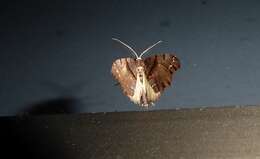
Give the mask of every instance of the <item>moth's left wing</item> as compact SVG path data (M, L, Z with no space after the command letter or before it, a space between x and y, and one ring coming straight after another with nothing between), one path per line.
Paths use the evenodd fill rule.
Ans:
M125 95L129 96L133 96L136 82L136 71L135 73L137 63L135 59L131 58L120 58L122 59L117 59L117 60L113 62L111 72L114 77L119 83Z
M146 68L146 72L145 72L148 78L148 80L150 84L156 93L158 92L162 92L164 89L170 85L171 85L172 77L175 71L179 69L180 67L180 62L178 58L174 55L170 54L159 54L161 55L156 55L149 57L147 57L144 61Z

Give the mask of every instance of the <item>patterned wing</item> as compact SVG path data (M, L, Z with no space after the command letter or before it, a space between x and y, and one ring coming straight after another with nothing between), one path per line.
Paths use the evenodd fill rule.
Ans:
M137 64L135 59L131 58L120 58L122 59L118 59L112 64L112 68L111 70L112 74L114 77L119 83L122 89L124 94L128 96L133 96L136 83L136 64Z
M175 56L171 54L162 54L160 55L156 55L146 58L144 61L146 68L146 72L145 72L148 78L148 80L155 92L161 92L167 87L171 85L172 77L175 71L177 71L180 67L180 63L179 59Z

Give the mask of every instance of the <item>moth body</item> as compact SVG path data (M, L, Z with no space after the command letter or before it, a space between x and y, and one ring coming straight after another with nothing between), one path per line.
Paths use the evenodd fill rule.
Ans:
M153 102L160 96L160 92L156 93L155 92L152 88L150 84L147 79L146 75L145 74L145 70L143 66L138 66L136 69L136 80L134 92L133 96L129 96L130 100L137 104L141 106L148 107L149 105L153 105Z

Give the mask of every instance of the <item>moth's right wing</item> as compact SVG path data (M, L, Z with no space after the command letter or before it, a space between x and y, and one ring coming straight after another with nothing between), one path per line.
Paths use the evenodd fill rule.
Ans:
M148 57L144 60L144 62L147 68L146 71L146 73L148 77L149 82L156 93L159 92L161 92L166 88L171 85L173 75L180 67L181 66L180 61L175 55L171 54L158 54L160 55L156 55Z
M136 83L136 67L137 63L135 59L131 58L120 58L113 62L111 72L114 77L119 83L122 89L124 94L128 96L133 96L134 94L135 87Z

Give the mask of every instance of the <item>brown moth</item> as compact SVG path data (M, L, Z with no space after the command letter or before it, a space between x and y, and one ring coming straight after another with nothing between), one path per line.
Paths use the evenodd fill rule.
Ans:
M134 49L129 46L118 39L112 38L114 40L121 43L129 49L134 54L136 58L129 58L131 57L117 59L113 62L111 71L113 76L119 83L122 89L124 94L130 98L130 100L139 105L145 107L147 107L157 100L158 100L165 88L171 85L172 77L175 72L180 68L180 62L178 58L174 55L170 54L163 54L151 56L144 59L141 57L148 51L156 45L163 41L159 41L146 49L138 56Z

